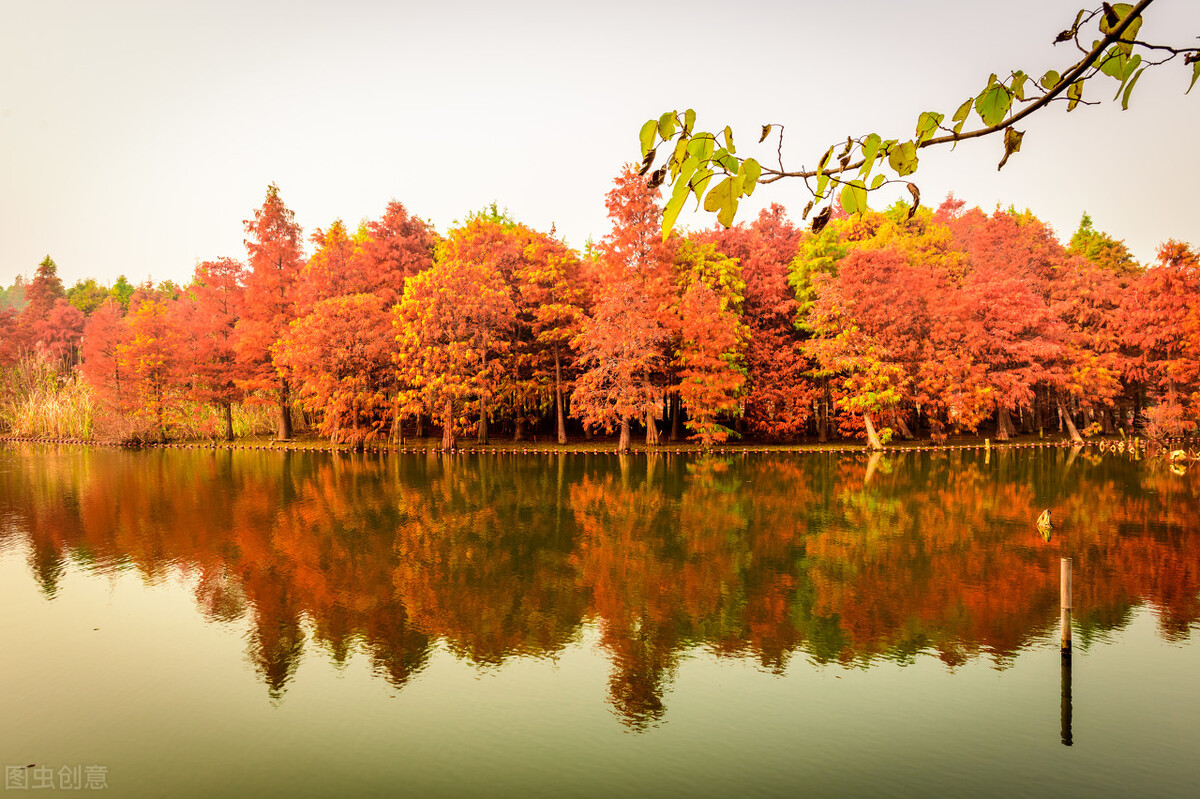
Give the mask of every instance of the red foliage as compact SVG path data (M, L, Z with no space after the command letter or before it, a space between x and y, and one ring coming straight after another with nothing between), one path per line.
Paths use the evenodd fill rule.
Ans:
M320 431L335 443L363 444L380 436L388 422L389 396L396 380L391 358L396 343L392 317L385 307L383 299L373 294L363 293L326 299L317 303L306 316L293 322L274 348L275 360L292 375L300 398L306 409L320 415Z
M123 342L117 346L117 363L126 367L129 406L134 416L152 428L159 441L165 441L170 427L177 419L180 399L184 394L186 362L180 357L185 334L181 326L174 301L159 293L140 288L133 296L128 317L124 320L127 327Z
M625 167L605 199L613 229L601 245L600 279L593 317L585 321L575 344L583 371L572 395L572 412L587 426L598 426L608 430L620 425L622 449L628 445L629 420L645 416L647 424L647 443L658 442L652 414L658 408L666 378L662 371L667 362L665 347L675 323L674 304L674 240L662 241L657 189L651 189L631 164Z
M400 300L405 280L429 268L432 264L438 238L431 225L418 217L409 215L403 204L392 200L379 220L367 222L367 236L361 241L358 263L366 282L365 290L378 294L389 307Z
M126 344L129 333L122 308L116 300L111 298L102 303L88 318L83 332L81 372L97 396L112 412L123 413L128 407L129 378L128 369L122 358L122 346Z
M394 307L398 336L397 366L407 408L410 412L430 412L443 423L443 447L452 448L456 432L471 423L463 412L469 404L486 404L495 393L509 345L515 313L510 289L495 264L488 259L458 259L468 253L450 245L441 251L434 266L408 280L400 303Z
M236 326L244 306L244 281L246 274L245 266L236 260L224 258L198 264L190 291L191 304L181 306L183 327L186 333L192 365L190 396L195 400L214 404L223 410L226 440L232 440L232 405L242 400L244 393L235 380L237 355L234 345Z
M745 331L736 314L706 282L697 280L688 287L680 301L681 341L677 358L679 395L690 415L686 423L705 448L727 439L729 431L717 423L718 414L735 412L739 394L745 382L745 374L739 363Z
M243 389L272 397L279 407L278 437L291 437L290 388L286 373L279 372L271 356L271 348L296 315L296 286L302 265L301 232L292 212L282 202L276 185L270 184L262 207L255 211L253 219L245 221L250 270L245 282L245 309L237 324L235 344Z
M0 367L8 366L14 363L18 358L20 347L18 318L16 313L10 308L0 308Z
M813 383L806 374L812 367L804 354L800 335L795 323L799 305L788 279L791 263L796 257L803 232L789 221L781 205L773 204L750 226L740 224L727 230L719 227L695 236L698 241L712 241L723 254L739 260L745 285L741 319L749 329L745 360L747 375L747 393L743 400L749 429L759 435L776 439L794 436L803 432L815 394Z
M1126 292L1119 311L1119 321L1122 338L1127 348L1126 373L1129 378L1149 387L1160 409L1149 415L1154 428L1151 432L1160 435L1175 435L1195 428L1194 420L1185 416L1185 410L1194 416L1200 409L1200 267L1196 253L1183 244L1172 241L1163 245L1159 252L1159 262L1136 278Z

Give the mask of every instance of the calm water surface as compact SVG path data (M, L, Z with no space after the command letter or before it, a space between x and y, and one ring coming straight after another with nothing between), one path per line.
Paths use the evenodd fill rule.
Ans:
M1179 475L1163 464L1089 452L914 453L880 458L826 454L728 457L583 455L471 456L104 450L0 446L0 757L1 765L59 769L98 766L112 796L615 795L1196 795L1200 776L1200 466ZM1057 647L1058 567L1063 556L1074 558L1076 655L1065 669ZM1057 523L1048 542L1032 522L1047 507Z

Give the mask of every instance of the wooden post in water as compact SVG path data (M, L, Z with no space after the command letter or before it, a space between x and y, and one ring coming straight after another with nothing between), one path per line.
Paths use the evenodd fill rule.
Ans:
M1070 558L1061 558L1060 591L1061 641L1060 645L1062 656L1069 658L1071 654L1071 621L1072 563Z

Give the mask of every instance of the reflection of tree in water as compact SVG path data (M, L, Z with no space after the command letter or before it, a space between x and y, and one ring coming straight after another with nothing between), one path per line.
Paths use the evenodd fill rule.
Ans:
M17 530L27 542L30 571L51 598L69 561L100 571L133 568L147 581L193 578L197 605L216 624L248 619L248 657L275 698L287 689L309 637L336 665L364 652L377 673L399 688L425 665L435 640L474 663L494 666L513 656L551 656L576 639L583 619L595 619L612 666L608 696L621 719L637 730L660 722L665 694L684 651L699 646L782 674L796 651L813 661L867 665L880 656L904 661L929 651L952 667L983 653L1001 667L1054 626L1059 556L1075 560L1075 616L1083 648L1129 623L1135 608L1149 602L1167 639L1184 639L1200 620L1200 481L1161 465L1072 452L913 453L866 460L829 455L711 458L673 456L389 457L179 451L131 452L31 448L1 452L0 516L11 521L0 532L9 547ZM1032 526L1044 508L1052 508L1057 529L1047 544Z
M497 665L512 655L551 655L574 638L586 609L586 598L579 590L570 558L574 535L572 518L563 512L558 470L546 469L536 461L503 462L488 458L436 457L423 462L425 472L410 485L400 486L403 510L393 536L396 558L392 582L416 624L431 635L443 637L455 653L478 664Z

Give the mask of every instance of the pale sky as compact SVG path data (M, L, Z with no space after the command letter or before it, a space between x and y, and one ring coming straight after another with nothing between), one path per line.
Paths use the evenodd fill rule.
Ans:
M888 138L908 138L921 110L952 111L981 89L989 73L1021 68L1035 76L1067 64L1075 52L1051 41L1073 19L1080 0L915 0L911 2L563 2L406 2L218 0L188 4L162 0L0 0L0 284L31 273L48 252L67 286L79 278L188 281L197 262L227 255L244 260L243 226L274 180L307 235L341 217L350 225L379 216L393 197L445 233L454 221L494 200L519 220L545 231L552 225L574 247L608 232L603 197L623 162L637 159L640 124L668 109L694 107L700 128L733 125L741 153L769 157L775 150L753 147L763 122L786 123L785 165L810 167L833 141L874 131ZM1143 75L1127 113L1115 105L1046 111L1029 121L1023 149L997 174L1002 145L998 137L961 144L956 152L925 150L916 177L928 205L952 191L971 205L1029 207L1067 240L1084 210L1144 261L1169 237L1200 244L1196 188L1200 181L1200 88L1185 98L1188 72L1175 63ZM1185 45L1200 33L1200 2L1159 0L1148 12L1143 37ZM738 218L752 219L761 202L781 201L797 219L807 199L802 184L786 182L760 187ZM1117 85L1105 79L1090 95L1109 100ZM712 224L684 214L681 224Z

